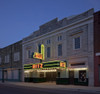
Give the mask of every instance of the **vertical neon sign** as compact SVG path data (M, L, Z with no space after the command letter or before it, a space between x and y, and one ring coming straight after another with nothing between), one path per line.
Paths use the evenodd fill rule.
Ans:
M45 48L43 44L41 44L41 54L43 55L43 59L42 60L46 59L45 58Z

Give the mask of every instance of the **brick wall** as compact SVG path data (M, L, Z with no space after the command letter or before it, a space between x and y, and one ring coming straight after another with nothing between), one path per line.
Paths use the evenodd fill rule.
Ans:
M95 13L94 14L94 70L95 68L94 73L94 80L95 78L94 83L95 86L100 86L99 76L99 72L100 60L100 56L96 56L96 53L100 53L100 11Z

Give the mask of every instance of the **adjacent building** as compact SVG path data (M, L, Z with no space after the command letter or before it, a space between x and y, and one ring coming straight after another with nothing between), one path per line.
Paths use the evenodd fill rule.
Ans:
M38 30L34 32L29 36L23 39L22 47L23 49L23 61L24 67L23 65L24 71L24 76L23 80L27 82L29 81L31 82L54 81L58 84L67 84L82 85L86 85L93 86L94 84L94 50L93 46L94 42L93 31L93 18L94 10L92 9L89 10L81 14L59 20L57 18L52 20L49 22L40 26L39 30ZM45 58L42 62L38 59L34 58L34 55L32 55L36 52L41 53L41 51L40 49L41 45L44 45L44 58ZM62 66L63 63L63 68Z
M100 11L95 13L94 14L94 85L96 86L100 86Z
M0 80L9 81L21 81L22 79L22 41L19 41L15 43L1 49L0 50Z

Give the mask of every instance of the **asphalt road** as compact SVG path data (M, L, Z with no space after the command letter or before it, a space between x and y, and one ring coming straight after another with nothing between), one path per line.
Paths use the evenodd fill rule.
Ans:
M75 91L67 90L53 89L37 88L33 87L28 87L18 86L12 85L0 84L0 94L96 94L94 91L94 93L79 91Z

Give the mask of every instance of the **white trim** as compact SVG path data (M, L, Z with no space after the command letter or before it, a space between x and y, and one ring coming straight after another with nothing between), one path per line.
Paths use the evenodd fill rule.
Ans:
M95 54L97 55L95 56L100 56L100 52Z

